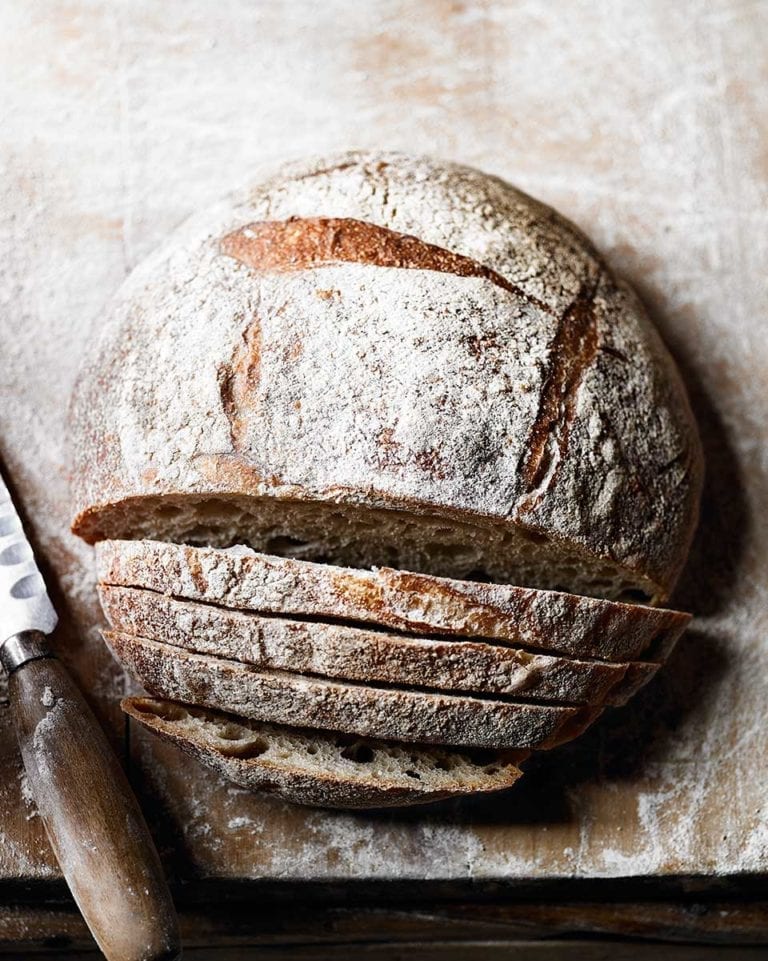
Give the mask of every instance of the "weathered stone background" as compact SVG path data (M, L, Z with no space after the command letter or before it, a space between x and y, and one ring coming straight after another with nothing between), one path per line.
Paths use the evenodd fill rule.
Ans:
M279 877L541 878L754 872L768 869L768 820L766 759L768 527L767 427L768 110L767 5L746 0L504 2L248 0L1 1L0 16L0 453L27 513L64 615L58 645L121 745L125 732L116 704L125 683L99 640L90 552L68 533L66 404L83 346L98 330L102 307L128 271L188 213L248 179L261 161L356 146L398 148L466 161L501 175L558 208L591 234L615 268L637 286L684 371L706 443L708 478L702 527L676 602L695 610L698 618L661 678L629 706L608 716L578 744L541 758L518 788L494 802L469 801L430 812L358 816L301 810L246 794L131 730L130 765L177 876ZM5 878L55 875L41 825L26 797L6 711L0 719L0 875Z

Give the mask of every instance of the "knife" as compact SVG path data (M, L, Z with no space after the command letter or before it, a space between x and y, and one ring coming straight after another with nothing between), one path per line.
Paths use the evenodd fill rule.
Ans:
M60 661L54 656L46 643L58 620L6 484L0 474L0 661L8 674L10 706L27 778L50 842L74 898L101 951L111 961L169 961L180 957L180 944L176 914L153 841L125 775L98 722Z

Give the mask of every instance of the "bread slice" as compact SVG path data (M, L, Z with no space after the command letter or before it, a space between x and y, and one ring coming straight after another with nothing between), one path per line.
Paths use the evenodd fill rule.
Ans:
M554 657L483 642L455 639L431 640L341 624L267 617L171 598L148 590L101 585L99 592L103 609L113 629L153 639L197 653L219 656L265 668L359 681L460 692L494 694L576 704L622 703L625 696L625 682L630 665ZM640 662L635 665L646 678L654 674L657 664ZM637 678L633 670L630 683L634 686Z
M600 708L583 708L517 702L330 681L326 679L282 672L258 670L231 660L192 653L152 640L118 632L104 632L105 639L122 664L154 695L195 705L212 708L260 721L352 733L363 736L455 746L506 749L551 748L578 735L600 714Z
M229 549L203 548L153 541L103 541L96 548L99 580L105 584L143 588L178 597L268 614L296 615L374 624L409 633L485 638L529 649L622 663L645 657L662 662L691 617L683 613L562 593L503 585L454 580L390 569L360 570L256 553L242 546Z
M122 700L121 708L144 727L232 781L248 789L273 794L298 804L347 809L358 809L421 804L466 794L498 791L511 787L522 774L517 765L525 756L525 752L469 753L442 748L411 745L249 721L216 711L145 697L133 697Z

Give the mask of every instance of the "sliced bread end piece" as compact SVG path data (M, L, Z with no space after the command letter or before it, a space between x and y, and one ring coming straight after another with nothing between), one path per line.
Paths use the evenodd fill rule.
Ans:
M527 752L464 752L255 722L216 711L149 697L128 697L121 702L123 711L159 737L170 742L225 777L248 789L273 794L302 805L352 809L375 808L421 804L463 795L498 791L511 787L522 774L517 765L527 756Z

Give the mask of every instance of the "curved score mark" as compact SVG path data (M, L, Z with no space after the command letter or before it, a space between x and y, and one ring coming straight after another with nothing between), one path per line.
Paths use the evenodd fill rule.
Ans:
M220 242L221 253L257 270L267 272L288 272L346 263L355 263L375 266L425 270L486 279L548 313L553 313L546 304L529 295L495 271L470 258L414 237L372 223L351 218L331 218L325 217L303 218L294 217L281 221L254 222L225 235Z

